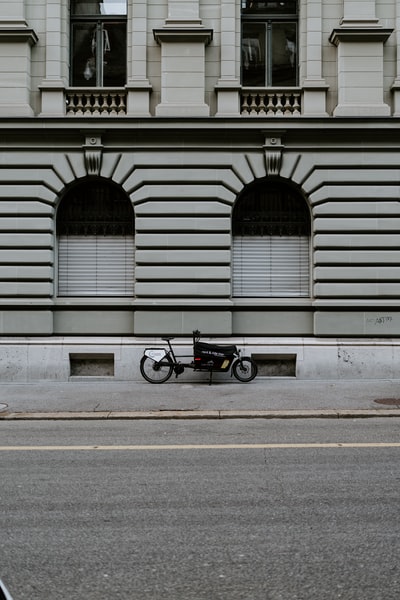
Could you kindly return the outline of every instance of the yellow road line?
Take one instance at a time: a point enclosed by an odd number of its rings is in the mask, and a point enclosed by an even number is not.
[[[296,443],[254,444],[185,444],[167,445],[163,444],[157,445],[98,445],[38,446],[0,446],[0,452],[33,451],[141,451],[154,451],[185,450],[225,450],[270,449],[314,449],[341,448],[393,448],[400,447],[400,442],[384,442],[338,443]]]

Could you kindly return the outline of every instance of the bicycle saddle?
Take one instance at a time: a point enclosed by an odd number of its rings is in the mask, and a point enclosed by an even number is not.
[[[167,342],[174,339],[174,337],[172,336],[167,336],[160,338],[164,341],[168,341]]]

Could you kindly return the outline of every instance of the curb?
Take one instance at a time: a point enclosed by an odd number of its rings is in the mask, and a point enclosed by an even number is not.
[[[339,410],[329,409],[313,410],[288,410],[284,411],[264,410],[197,410],[125,411],[57,412],[22,412],[0,413],[0,420],[111,420],[151,420],[174,419],[215,419],[219,420],[228,419],[291,419],[314,418],[365,418],[388,417],[400,417],[400,409],[357,409]]]

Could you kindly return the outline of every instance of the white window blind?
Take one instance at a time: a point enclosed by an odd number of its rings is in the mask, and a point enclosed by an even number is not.
[[[74,236],[60,235],[58,239],[58,279],[59,283],[58,296],[133,296],[134,290],[134,239],[132,235],[110,236]]]
[[[292,297],[309,296],[309,236],[235,236],[233,240],[233,259],[232,277],[233,297]]]

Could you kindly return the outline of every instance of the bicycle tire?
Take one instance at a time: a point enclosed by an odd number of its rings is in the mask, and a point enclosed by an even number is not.
[[[256,363],[252,359],[248,357],[243,357],[235,361],[232,366],[232,371],[235,378],[244,383],[252,381],[256,376],[258,372],[258,368]]]
[[[143,356],[140,362],[140,370],[142,377],[150,383],[157,384],[166,382],[171,376],[173,371],[173,363],[170,357],[165,357],[160,361],[158,362],[146,356]]]

